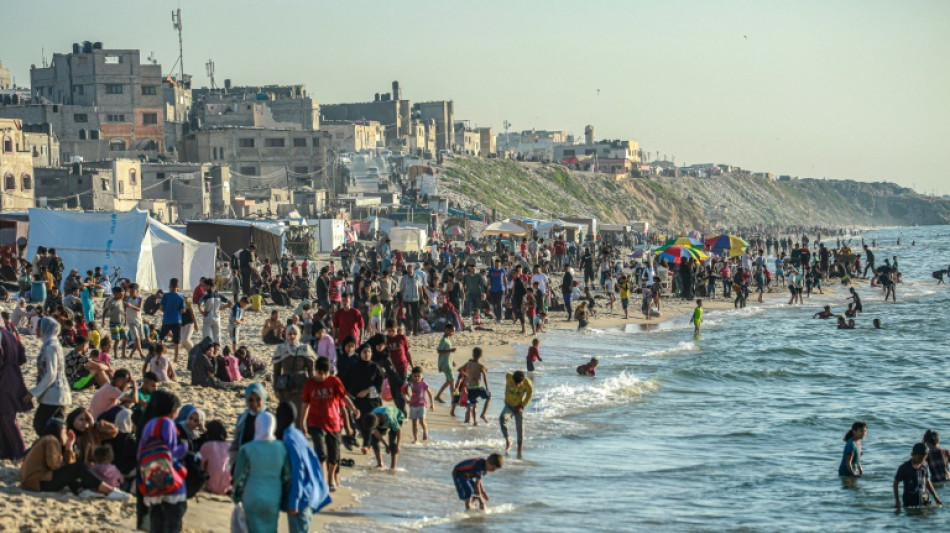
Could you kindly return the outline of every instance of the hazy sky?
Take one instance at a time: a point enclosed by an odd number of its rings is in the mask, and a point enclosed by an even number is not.
[[[408,100],[454,99],[457,118],[500,130],[506,118],[514,129],[562,129],[582,136],[584,125],[594,124],[596,137],[639,140],[642,150],[675,156],[677,163],[731,163],[753,170],[805,176],[895,181],[927,192],[950,193],[946,158],[950,127],[950,1],[771,1],[497,0],[305,1],[183,0],[185,66],[199,86],[207,84],[204,62],[214,58],[218,83],[229,77],[237,84],[303,83],[321,103],[366,101],[398,79]],[[177,39],[169,19],[176,0],[55,2],[47,7],[9,0],[0,0],[0,58],[23,85],[29,83],[29,66],[56,52],[68,52],[75,41],[103,41],[106,48],[137,48],[155,55],[167,71],[177,59]]]

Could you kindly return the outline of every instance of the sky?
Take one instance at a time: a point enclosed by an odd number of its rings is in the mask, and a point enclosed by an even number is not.
[[[514,131],[534,129],[564,130],[581,138],[586,124],[594,125],[596,138],[636,140],[651,158],[675,158],[676,164],[727,163],[751,170],[805,177],[897,182],[923,193],[950,194],[945,152],[950,143],[950,1],[802,0],[795,1],[637,0],[400,0],[287,0],[113,1],[58,2],[42,9],[12,0],[0,0],[0,59],[22,85],[28,85],[30,65],[71,50],[72,42],[102,41],[106,48],[138,48],[146,58],[152,52],[168,73],[178,56],[178,44],[169,13],[180,6],[183,12],[184,65],[199,87],[208,84],[204,63],[213,58],[219,86],[226,77],[236,85],[303,83],[320,103],[368,101],[399,79],[405,98],[415,101],[454,99],[456,119],[502,131],[506,119]]]

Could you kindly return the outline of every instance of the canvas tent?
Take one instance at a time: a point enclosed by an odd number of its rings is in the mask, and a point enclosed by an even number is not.
[[[146,211],[134,210],[123,213],[86,213],[33,208],[29,210],[30,221],[27,257],[33,257],[38,246],[55,248],[67,269],[92,270],[98,265],[106,275],[113,275],[115,267],[119,269],[119,275],[138,283],[144,291],[167,287],[170,278],[178,278],[185,289],[197,285],[201,277],[214,277],[216,245],[198,242],[151,218]]]
[[[427,233],[425,229],[401,226],[392,228],[389,232],[390,244],[392,250],[398,250],[404,252],[419,252],[424,251],[427,243]]]
[[[495,236],[500,235],[525,236],[528,234],[528,230],[514,223],[510,222],[499,221],[488,225],[481,233],[482,236]]]
[[[199,241],[217,244],[228,257],[254,243],[256,247],[256,254],[259,259],[269,259],[274,262],[279,261],[284,249],[284,235],[286,228],[281,224],[274,222],[264,222],[228,219],[218,220],[188,220],[186,232],[188,236]]]

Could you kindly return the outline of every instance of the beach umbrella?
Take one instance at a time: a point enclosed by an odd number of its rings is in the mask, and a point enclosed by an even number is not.
[[[699,247],[703,247],[703,242],[699,238],[685,237],[676,237],[672,238],[665,242],[664,246],[670,246],[675,245],[684,246]]]
[[[706,246],[712,251],[725,256],[734,257],[740,256],[748,246],[747,242],[739,237],[734,235],[723,234],[718,236],[712,237],[705,241]]]
[[[457,225],[448,227],[445,231],[445,235],[454,237],[463,236],[465,232],[463,228]]]
[[[705,261],[709,258],[707,254],[701,250],[697,248],[675,245],[660,248],[656,252],[658,259],[665,259],[679,264],[684,259],[692,258],[701,261]]]

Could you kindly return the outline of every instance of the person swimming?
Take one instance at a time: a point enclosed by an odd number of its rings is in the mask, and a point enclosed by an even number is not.
[[[595,356],[587,363],[580,365],[576,368],[577,373],[582,376],[594,377],[596,374],[596,370],[595,370],[599,363],[599,361]]]
[[[825,305],[822,311],[814,314],[812,318],[825,319],[831,319],[834,315],[831,309],[831,305]]]
[[[874,329],[884,329],[882,325],[881,321],[879,318],[875,318],[872,322]]]

